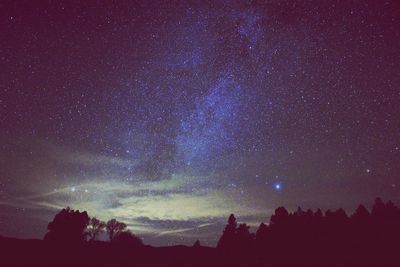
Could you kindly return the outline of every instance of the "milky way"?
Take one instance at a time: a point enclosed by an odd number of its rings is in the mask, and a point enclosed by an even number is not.
[[[184,1],[150,1],[80,4],[63,1],[39,4],[35,1],[0,3],[0,234],[26,238],[43,237],[48,223],[59,209],[67,206],[88,211],[89,215],[105,220],[116,218],[124,222],[149,245],[191,244],[198,238],[204,244],[215,245],[230,213],[235,213],[240,221],[256,227],[260,222],[268,222],[272,212],[278,206],[328,209],[342,207],[351,211],[360,203],[370,204],[377,196],[399,202],[400,141],[400,7],[397,1],[207,1],[189,4]]]

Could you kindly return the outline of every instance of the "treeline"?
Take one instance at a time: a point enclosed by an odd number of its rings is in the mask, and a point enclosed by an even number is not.
[[[74,243],[78,243],[86,241],[92,241],[96,240],[99,234],[106,233],[110,241],[124,243],[128,245],[143,245],[142,240],[136,236],[129,230],[126,229],[128,225],[115,219],[111,219],[106,222],[100,220],[95,217],[90,218],[86,211],[82,212],[73,210],[68,207],[61,210],[48,225],[48,231],[44,237],[45,241],[53,242]]]
[[[400,266],[400,208],[394,205],[391,201],[385,202],[377,197],[370,211],[361,204],[353,214],[349,215],[342,209],[323,212],[319,209],[315,211],[298,209],[294,212],[289,212],[283,207],[277,207],[268,224],[262,223],[254,233],[250,232],[250,227],[244,223],[239,224],[232,213],[214,251],[204,250],[197,240],[191,251],[171,248],[169,258],[181,258],[182,264],[171,264],[171,266],[203,266],[202,261],[208,262],[205,266],[270,266],[274,267],[305,266],[309,267],[320,266],[364,266]],[[63,244],[81,242],[95,247],[101,244],[92,241],[97,239],[100,233],[106,233],[111,242],[121,244],[125,251],[129,250],[138,252],[135,259],[143,263],[154,261],[156,267],[161,258],[152,258],[150,251],[145,250],[142,241],[127,229],[125,224],[114,219],[104,222],[94,218],[90,218],[86,212],[75,211],[67,208],[59,212],[48,226],[48,232],[45,236],[44,240],[49,242],[56,241]],[[97,248],[91,252],[98,257]],[[129,262],[128,254],[125,262]],[[193,261],[193,256],[198,259]],[[145,257],[143,253],[149,253]]]
[[[324,213],[319,209],[315,211],[309,210],[305,211],[300,208],[290,214],[284,207],[277,208],[271,217],[268,226],[262,222],[255,233],[250,233],[249,226],[243,223],[238,225],[234,214],[230,215],[228,222],[218,243],[217,248],[222,256],[222,260],[228,265],[251,266],[400,266],[400,208],[396,206],[390,201],[385,203],[377,197],[370,213],[362,204],[349,217],[343,209],[329,210]]]

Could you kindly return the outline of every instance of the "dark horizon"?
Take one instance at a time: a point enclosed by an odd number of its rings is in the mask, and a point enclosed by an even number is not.
[[[276,223],[280,224],[278,217],[282,217],[296,219],[296,217],[301,220],[309,216],[325,220],[330,220],[335,219],[353,221],[352,223],[359,223],[367,225],[367,220],[380,220],[382,224],[388,224],[392,227],[400,217],[400,207],[390,200],[386,201],[379,197],[374,199],[372,206],[367,206],[362,203],[358,204],[356,209],[349,212],[340,207],[333,209],[323,210],[320,208],[313,210],[298,206],[296,210],[289,210],[282,206],[277,207],[266,222],[262,221],[254,227],[250,226],[248,223],[237,220],[237,215],[231,213],[227,219],[225,225],[221,232],[221,236],[214,236],[217,241],[215,245],[203,244],[200,239],[196,238],[192,244],[168,244],[168,246],[180,246],[184,245],[193,246],[211,247],[218,248],[221,244],[221,239],[225,232],[233,217],[236,227],[243,225],[246,226],[248,234],[253,235],[253,239],[263,226],[273,228]],[[70,207],[66,207],[56,213],[52,221],[48,222],[45,233],[38,238],[22,238],[22,240],[43,240],[47,242],[55,242],[48,239],[47,235],[51,232],[51,226],[61,214],[65,214],[76,215],[78,220],[79,216],[84,215],[83,221],[88,220],[77,232],[84,242],[97,241],[103,241],[108,242],[113,241],[109,235],[108,224],[113,221],[120,225],[124,225],[115,233],[126,233],[131,234],[141,240],[141,245],[148,245],[153,246],[155,245],[145,243],[145,239],[132,232],[126,224],[113,218],[105,221],[100,220],[94,216],[90,216],[87,211],[81,210],[75,210]],[[65,218],[63,219],[58,218],[59,222],[64,221],[62,225],[67,228],[75,223]],[[92,220],[94,220],[97,228],[102,222],[103,226],[97,229],[95,237],[93,234],[93,224]],[[66,238],[70,235],[67,235],[56,242],[67,243],[72,241]],[[0,236],[4,238],[18,239],[18,237],[4,236]],[[64,231],[65,229],[61,228],[57,231]],[[366,229],[357,229],[361,231]]]
[[[0,249],[3,253],[0,263],[15,266],[160,266],[187,266],[200,267],[225,266],[236,267],[253,266],[289,267],[295,265],[301,267],[334,266],[369,267],[397,267],[400,261],[398,254],[399,250],[398,243],[400,236],[400,209],[392,202],[376,198],[370,213],[364,205],[359,205],[355,211],[349,215],[341,208],[323,213],[320,209],[313,211],[299,208],[294,212],[288,212],[285,207],[277,207],[268,224],[261,223],[255,232],[251,232],[247,224],[238,222],[234,214],[230,215],[224,228],[218,239],[217,247],[206,247],[198,240],[190,246],[151,247],[147,245],[127,228],[126,224],[115,219],[103,222],[91,216],[85,211],[78,211],[68,208],[60,210],[48,225],[48,231],[42,240],[20,240],[0,237]],[[97,236],[103,232],[109,236],[108,241],[98,241]]]
[[[119,1],[106,3],[81,1],[0,1],[0,235],[24,238],[42,237],[50,220],[64,207],[82,210],[102,220],[113,218],[123,222],[149,245],[192,244],[198,238],[205,245],[215,245],[230,213],[256,230],[260,222],[267,222],[277,206],[283,206],[294,212],[298,207],[324,210],[342,208],[348,213],[354,211],[361,202],[370,208],[376,196],[400,204],[400,1],[340,1],[336,0],[320,1],[262,1],[218,0],[193,3],[182,1]]]
[[[198,237],[193,237],[192,239],[181,242],[177,241],[177,243],[163,243],[159,239],[163,239],[159,237],[147,239],[145,235],[141,235],[133,232],[133,234],[142,240],[143,244],[157,247],[172,246],[192,246],[196,241],[200,241],[201,246],[211,247],[216,248],[219,240],[221,237],[217,235],[212,238],[213,242],[209,242],[209,240],[202,240]],[[330,212],[335,212],[339,210],[343,210],[350,219],[356,214],[357,210],[360,206],[364,207],[370,214],[373,210],[373,203],[378,200],[382,200],[379,196],[372,201],[363,203],[356,205],[354,209],[350,210],[346,210],[340,207],[332,208],[326,210],[322,210],[321,208],[312,209],[298,206],[294,209],[286,209],[291,214],[295,214],[299,212],[299,210],[306,212],[312,211],[314,213],[320,210],[323,216]],[[257,224],[249,225],[249,223],[240,219],[241,216],[235,215],[238,225],[243,223],[249,226],[249,232],[255,234],[261,224],[270,225],[270,219],[274,212],[269,215],[265,221],[261,221]],[[24,239],[28,240],[32,239],[36,239],[40,240],[44,239],[45,235],[48,231],[47,224],[43,232],[37,233],[34,237],[4,236],[3,237],[0,233],[0,237],[11,238]],[[102,232],[97,236],[96,241],[109,241],[108,237],[106,232]],[[222,227],[219,232],[223,234],[223,230],[229,218],[227,217],[224,222]],[[388,201],[398,206],[398,204],[394,203],[390,200],[383,200],[384,202]],[[280,208],[287,208],[282,206],[277,206],[275,211]],[[87,211],[77,209],[76,212],[85,212]],[[54,216],[61,211],[59,210],[54,212]],[[131,231],[128,225],[127,230]],[[229,214],[234,215],[233,212]],[[65,208],[71,208],[70,206]]]

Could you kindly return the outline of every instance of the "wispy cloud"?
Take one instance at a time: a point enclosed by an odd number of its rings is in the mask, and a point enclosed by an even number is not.
[[[135,165],[137,161],[105,156],[100,154],[78,151],[44,142],[35,150],[44,150],[38,164],[48,161],[55,162],[53,167],[55,173],[66,166],[72,170],[76,169],[81,171],[71,172],[68,177],[58,177],[46,179],[47,184],[36,185],[34,179],[26,179],[30,192],[20,193],[8,201],[1,201],[0,205],[29,209],[53,210],[54,214],[59,210],[67,206],[75,209],[86,210],[91,216],[95,216],[103,220],[114,218],[125,222],[131,230],[140,235],[187,237],[196,235],[196,233],[207,234],[203,229],[214,228],[221,229],[230,213],[251,217],[261,213],[261,210],[250,209],[242,195],[233,193],[230,188],[214,187],[218,176],[211,175],[200,175],[184,171],[173,173],[161,179],[146,179],[129,172],[128,168]],[[50,221],[50,217],[43,217],[43,221]],[[41,173],[41,175],[51,175],[51,173]],[[42,215],[49,216],[49,212]]]

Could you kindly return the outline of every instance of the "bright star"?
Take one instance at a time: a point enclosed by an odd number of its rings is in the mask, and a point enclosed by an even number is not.
[[[282,189],[282,184],[279,182],[273,184],[273,188],[278,191]]]

